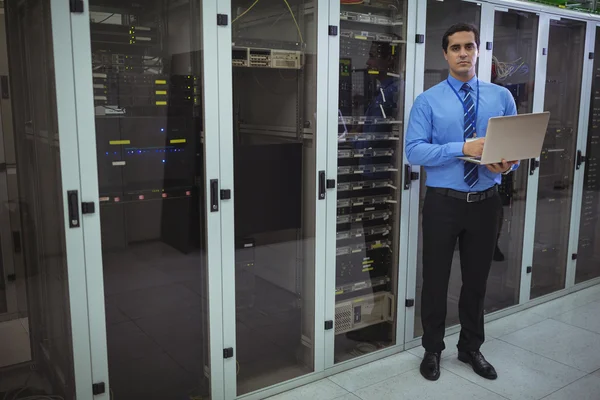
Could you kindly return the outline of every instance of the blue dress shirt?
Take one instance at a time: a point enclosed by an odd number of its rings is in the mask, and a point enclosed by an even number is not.
[[[464,192],[473,192],[484,191],[501,182],[501,175],[492,173],[484,166],[478,166],[479,182],[471,189],[464,179],[464,162],[456,157],[464,155],[462,151],[464,143],[464,111],[462,103],[448,84],[449,81],[462,98],[465,93],[460,91],[464,83],[450,76],[447,81],[442,82],[418,96],[412,108],[406,135],[406,153],[409,163],[424,166],[427,174],[426,185],[430,187],[448,188]],[[516,106],[512,95],[506,88],[479,80],[479,103],[476,126],[476,134],[478,138],[485,137],[489,118],[517,114]],[[468,82],[473,100],[477,105],[477,76]]]

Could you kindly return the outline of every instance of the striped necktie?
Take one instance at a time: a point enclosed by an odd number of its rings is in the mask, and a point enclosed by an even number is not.
[[[471,95],[471,88],[466,82],[461,89],[465,94],[463,99],[464,107],[466,111],[464,115],[464,139],[466,140],[473,137],[475,133],[475,105]],[[478,174],[478,166],[477,164],[465,161],[464,164],[464,179],[471,189],[476,185],[479,179]]]

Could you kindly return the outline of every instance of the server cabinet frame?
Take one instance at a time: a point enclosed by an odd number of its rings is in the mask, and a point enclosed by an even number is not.
[[[575,148],[583,154],[586,154],[590,119],[590,107],[592,91],[592,82],[594,75],[594,67],[596,27],[600,26],[597,22],[587,21],[582,81],[577,143]],[[568,254],[572,255],[568,260],[566,276],[566,289],[575,286],[577,259],[580,229],[582,204],[584,188],[585,168],[575,168],[574,179],[574,188],[569,241],[569,249]]]
[[[421,186],[416,183],[410,186],[410,195],[408,245],[408,251],[406,289],[406,298],[411,301],[422,294],[416,291],[417,282],[417,272],[420,226],[419,227]],[[424,92],[426,47],[424,42],[416,44],[415,55],[415,72],[412,104],[420,94]],[[481,43],[493,40],[494,9],[492,5],[472,0],[459,0],[468,3],[474,3],[481,7],[480,24],[482,28],[480,34]],[[411,348],[420,345],[420,339],[415,337],[415,319],[416,313],[415,306],[406,307],[405,320],[405,338],[406,348]],[[491,50],[487,50],[484,46],[480,46],[480,52],[478,64],[478,78],[486,82],[490,81],[492,59]],[[427,1],[419,1],[416,12],[416,34],[426,38],[427,20]],[[424,171],[424,167],[417,165],[411,165],[411,169],[422,175]],[[449,327],[448,332],[456,331],[456,327]]]
[[[406,278],[410,272],[409,263],[409,239],[411,194],[412,196],[410,175],[406,175],[403,171],[399,171],[401,186],[397,188],[401,205],[398,215],[399,221],[397,265],[399,269],[395,272],[398,277],[395,305],[395,318],[396,344],[363,356],[336,364],[334,360],[335,344],[335,322],[331,329],[325,330],[325,347],[326,351],[325,368],[335,370],[352,368],[365,362],[397,353],[404,350],[404,343],[406,315],[411,306],[407,307]],[[328,178],[337,181],[338,159],[338,122],[340,118],[339,108],[340,38],[336,36],[329,40],[328,102],[327,149],[327,170]],[[325,321],[335,321],[336,289],[336,244],[337,190],[333,190],[328,193],[327,204],[327,224],[325,298]],[[414,90],[416,73],[414,62],[419,44],[417,44],[417,11],[422,1],[408,0],[406,17],[404,21],[406,25],[406,64],[404,80],[405,84],[404,91],[405,95],[404,108],[401,112],[403,123],[402,133],[404,138],[408,119],[414,100]],[[329,25],[340,28],[340,2],[330,2]],[[404,150],[404,143],[401,144],[403,167],[408,167]]]
[[[232,0],[223,1],[219,0],[214,13],[207,11],[208,17],[215,20],[217,13],[224,23],[217,27],[215,33],[216,41],[214,49],[218,63],[218,71],[213,76],[218,76],[219,86],[218,114],[220,155],[218,163],[222,188],[231,189],[231,201],[221,202],[220,220],[221,226],[220,239],[222,246],[221,266],[223,279],[222,300],[223,319],[222,324],[223,347],[233,349],[233,355],[237,354],[236,327],[236,267],[234,197],[235,184],[234,179],[233,106],[232,29],[232,24],[223,21],[232,21]],[[235,356],[224,360],[223,367],[223,395],[225,399],[241,398],[246,399],[261,399],[318,379],[323,371],[327,349],[324,345],[325,330],[324,321],[325,254],[326,248],[325,234],[326,230],[326,204],[332,196],[332,191],[327,189],[323,199],[316,196],[313,200],[315,232],[314,239],[314,285],[312,297],[305,300],[314,303],[314,338],[311,344],[314,358],[313,372],[293,379],[248,393],[241,396],[237,396],[237,368]],[[335,38],[329,34],[329,9],[336,6],[327,0],[314,0],[313,5],[316,12],[317,38],[316,56],[318,60],[317,65],[316,125],[314,129],[313,142],[316,147],[313,182],[315,194],[320,194],[320,172],[326,171],[326,153],[328,114],[328,90],[327,77],[330,57],[329,52],[329,42]]]
[[[70,171],[81,175],[81,197],[86,201],[98,202],[99,193],[96,148],[92,77],[89,4],[88,0],[83,0],[83,12],[71,14],[72,29],[67,40],[72,41],[72,55],[70,46],[57,47],[69,56],[76,82],[75,89],[77,107],[72,110],[73,124],[77,123],[78,135],[72,140],[61,140],[61,144],[70,143],[70,154],[79,154],[81,163]],[[85,333],[74,331],[74,338],[90,338],[87,349],[91,349],[91,368],[84,369],[77,369],[79,375],[91,378],[94,383],[105,382],[105,392],[93,398],[106,400],[110,398],[104,304],[103,268],[99,212],[83,216],[83,235],[79,248],[75,249],[73,254],[80,252],[85,256],[86,271],[81,271],[86,279],[86,284],[78,286],[88,291],[71,299],[78,299],[80,307],[86,305],[80,299],[89,299],[90,319],[89,324],[79,324],[78,330],[86,329]],[[211,380],[211,399],[225,399],[225,387],[228,382],[224,378],[223,349],[224,309],[223,288],[229,288],[229,281],[224,282],[221,267],[222,263],[221,236],[221,212],[212,212],[210,201],[205,201],[207,241],[209,320],[210,360],[208,368]],[[217,37],[217,0],[204,0],[202,16],[203,41],[202,46],[205,52],[203,69],[204,91],[210,94],[215,101],[204,102],[205,152],[205,182],[204,191],[206,198],[210,198],[212,179],[220,179],[220,150],[219,135],[220,125],[219,80],[214,78],[219,75],[217,58],[218,44],[213,38]],[[91,398],[91,383],[87,392],[81,392],[81,399]],[[57,9],[68,8],[68,2],[52,1],[58,4]],[[56,24],[54,28],[64,29],[71,26]],[[85,359],[80,354],[78,360]],[[222,201],[221,208],[227,203]],[[64,56],[58,60],[68,59]]]
[[[79,151],[79,122],[77,116],[77,97],[76,54],[72,52],[73,39],[76,28],[76,15],[70,12],[68,1],[51,0],[49,5],[51,23],[53,50],[53,65],[55,85],[57,127],[60,134],[60,140],[56,140],[60,155],[60,175],[62,186],[64,225],[68,289],[68,312],[70,316],[71,342],[73,353],[73,368],[76,398],[84,399],[92,397],[93,383],[102,378],[102,374],[94,374],[91,337],[92,329],[89,322],[99,314],[102,319],[104,315],[102,305],[89,300],[89,296],[95,283],[90,281],[85,244],[85,225],[88,219],[79,217],[78,225],[73,227],[69,217],[68,191],[76,191],[80,192],[79,201],[83,198],[83,183],[80,168],[82,161]]]

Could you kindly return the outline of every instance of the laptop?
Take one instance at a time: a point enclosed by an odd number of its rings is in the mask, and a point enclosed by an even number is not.
[[[537,158],[540,156],[550,117],[550,112],[541,112],[543,113],[519,114],[521,115],[494,117],[489,119],[482,157],[475,157],[463,156],[458,158],[466,161],[484,165],[488,164],[499,163],[504,159],[507,161],[518,161],[526,159]]]

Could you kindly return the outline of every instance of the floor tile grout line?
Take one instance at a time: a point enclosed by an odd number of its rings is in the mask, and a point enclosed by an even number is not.
[[[555,393],[560,391],[564,389],[569,386],[573,385],[578,382],[588,377],[593,374],[587,374],[589,375],[585,375],[578,379],[552,392],[540,399],[538,400],[542,400],[545,399],[549,397]]]
[[[341,387],[341,386],[332,380],[334,376],[343,374],[354,369],[360,369],[367,366],[392,357],[405,353],[409,354],[417,359],[416,361],[422,360],[420,357],[406,351],[397,354],[386,357],[382,359],[376,360],[361,366],[334,375],[327,378],[328,379],[336,384]],[[415,367],[406,371],[397,373],[382,380],[375,382],[371,382],[366,386],[359,388],[354,389],[356,390],[361,390],[368,387],[381,383],[387,380],[401,375],[407,372],[413,371],[419,368]],[[342,387],[345,391],[346,390],[351,393],[355,392]]]
[[[419,369],[420,368],[416,368],[409,370],[399,374],[395,375],[384,380],[373,384],[371,384],[362,388],[356,389],[356,391],[364,390],[375,386],[394,378],[401,376],[414,371],[418,371]],[[352,392],[350,392],[354,394],[356,393]]]
[[[597,335],[600,335],[600,333],[583,327],[572,324],[571,323],[559,320],[558,320],[553,317],[554,318],[548,318],[551,319],[554,321],[562,323],[568,325],[572,327],[578,328],[588,332],[593,333]]]
[[[446,368],[442,367],[441,368],[441,369],[456,376],[461,379],[473,384],[487,391],[495,394],[502,398],[507,400],[511,400],[511,399],[507,397],[481,385],[468,379],[461,376]]]
[[[519,328],[509,333],[504,334],[498,337],[493,338],[500,341],[502,337],[503,337],[511,335],[517,332],[519,332],[525,329],[527,329],[542,323],[548,320],[548,319],[552,319],[549,317],[545,317],[541,315],[537,314],[538,315],[541,317],[545,318],[545,319],[534,324],[521,328]]]
[[[529,353],[533,355],[536,355],[550,361],[564,366],[571,369],[584,373],[585,375],[582,376],[569,383],[558,389],[556,391],[560,390],[586,377],[595,373],[590,373],[586,371],[580,370],[580,369],[549,358],[537,353],[531,351],[527,349],[524,349],[516,345],[500,340],[502,342],[508,345],[524,351]],[[458,376],[493,392],[503,397],[506,397],[496,392],[491,389],[486,388],[480,385],[476,382],[474,382],[468,379],[463,377],[448,369],[441,366],[441,368]],[[553,392],[538,400],[541,400],[547,397],[555,392]]]
[[[546,315],[539,314],[534,311],[531,311],[534,313],[541,316],[548,318],[552,318],[556,316],[562,315],[566,313],[571,312],[575,310],[586,306],[594,302],[596,302],[600,301],[600,300],[596,299],[595,299],[569,309],[559,314],[551,315],[550,316]],[[552,301],[542,303],[531,308],[531,310],[534,310],[535,308],[544,306],[549,307],[548,304],[554,300],[550,300]],[[569,297],[560,297],[562,298],[554,299],[556,300],[568,298]]]
[[[558,363],[562,365],[579,371],[586,374],[589,374],[589,372],[573,366],[571,365],[566,364],[560,361],[555,360],[546,356],[522,347],[516,344],[511,343],[501,339],[497,339],[509,345],[510,345],[519,349],[539,356],[551,361]]]
[[[336,386],[337,386],[343,390],[347,392],[344,396],[349,393],[353,393],[348,390],[335,382],[329,378],[331,378],[332,377],[328,377],[327,380],[332,383]],[[340,397],[344,397],[342,396],[338,396],[338,398]]]

